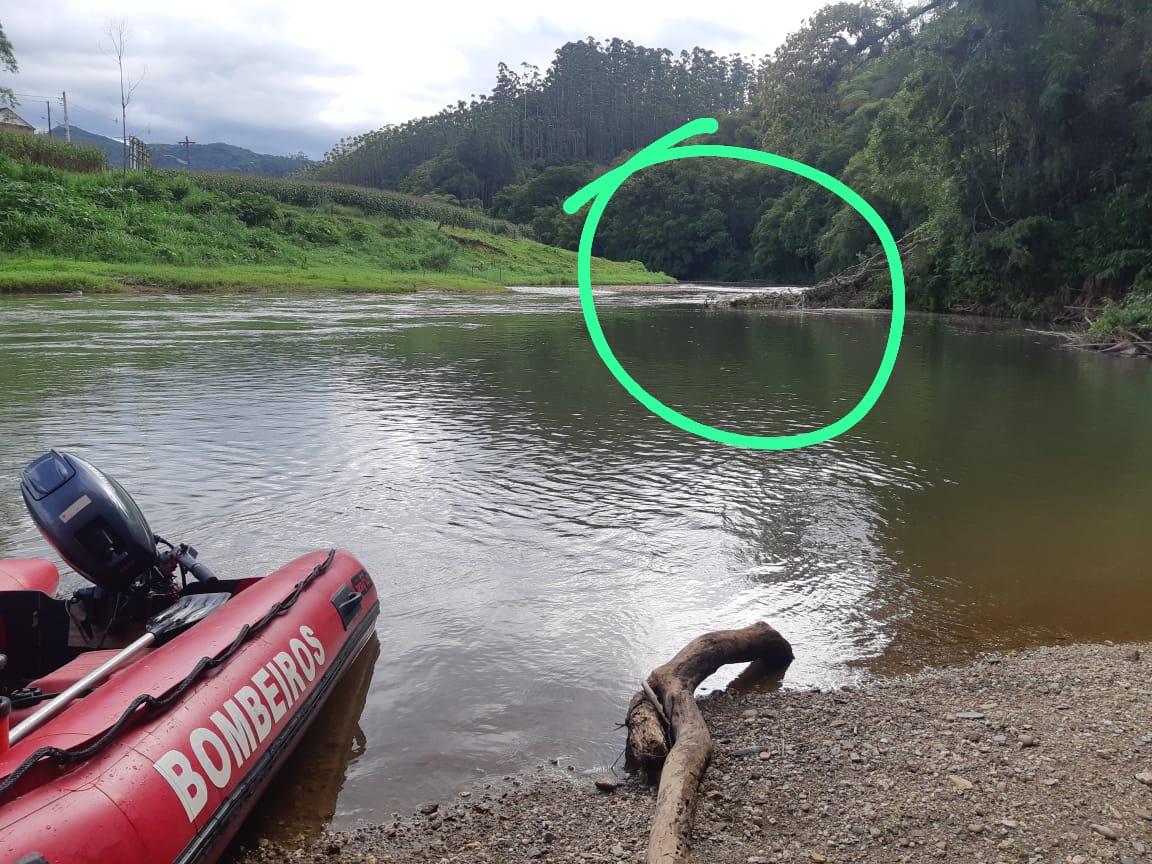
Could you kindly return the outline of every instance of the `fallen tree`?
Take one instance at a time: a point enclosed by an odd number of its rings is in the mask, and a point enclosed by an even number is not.
[[[654,670],[631,700],[627,716],[627,753],[630,764],[660,778],[657,799],[647,850],[647,864],[682,864],[688,860],[691,832],[696,812],[697,792],[712,755],[712,739],[694,697],[695,688],[725,664],[757,662],[770,669],[785,668],[794,657],[790,644],[772,626],[759,622],[743,629],[716,631],[697,637],[665,664]]]
[[[1113,338],[1103,341],[1086,331],[1049,331],[1029,329],[1026,331],[1040,335],[1056,337],[1063,340],[1062,348],[1112,354],[1120,356],[1143,357],[1152,357],[1152,340],[1142,339],[1140,335],[1124,330]]]
[[[748,307],[782,309],[865,308],[885,308],[890,305],[890,293],[870,287],[875,277],[883,276],[888,285],[889,264],[886,252],[882,249],[870,257],[812,286],[798,290],[794,288],[768,290],[736,295],[712,295],[704,301],[705,308],[739,308]],[[907,262],[913,255],[936,244],[936,239],[913,230],[895,242],[896,248],[902,261]]]

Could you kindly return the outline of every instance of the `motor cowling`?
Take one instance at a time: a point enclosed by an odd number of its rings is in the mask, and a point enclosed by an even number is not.
[[[132,584],[155,567],[157,562],[156,539],[139,508],[125,490],[111,478],[78,456],[53,450],[33,461],[21,474],[21,491],[26,505],[41,533],[70,567],[100,588],[114,592],[126,592]]]

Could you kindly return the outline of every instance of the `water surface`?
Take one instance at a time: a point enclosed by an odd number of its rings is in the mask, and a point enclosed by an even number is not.
[[[848,434],[822,445],[788,453],[743,451],[691,437],[645,412],[611,377],[593,350],[571,291],[482,298],[451,296],[296,298],[241,297],[31,298],[0,301],[0,557],[47,554],[19,499],[18,470],[47,447],[71,449],[112,474],[133,493],[157,532],[193,544],[221,576],[260,575],[317,546],[342,545],[362,558],[380,588],[379,650],[369,674],[358,674],[312,739],[306,768],[320,791],[307,797],[339,824],[389,813],[466,787],[472,780],[550,759],[596,769],[617,758],[622,710],[640,678],[701,631],[769,620],[798,652],[785,686],[828,686],[865,675],[956,661],[976,651],[1053,641],[1152,638],[1148,484],[1152,474],[1152,371],[1147,361],[1064,353],[1015,324],[912,317],[890,386],[868,418]],[[889,325],[885,314],[704,312],[679,305],[680,297],[614,295],[604,299],[601,321],[621,361],[656,397],[703,422],[753,434],[789,434],[832,422],[857,402],[875,372]]]

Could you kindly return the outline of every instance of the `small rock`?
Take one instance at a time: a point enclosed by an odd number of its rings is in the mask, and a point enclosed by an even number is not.
[[[613,778],[607,775],[603,775],[597,778],[596,778],[594,782],[597,789],[603,792],[614,792],[618,787],[618,782]]]
[[[1148,821],[1152,821],[1152,811],[1146,810],[1136,810],[1135,815],[1139,818]]]
[[[744,711],[743,711],[741,716],[744,718],[756,718],[760,713],[755,709],[749,709]]]
[[[810,859],[817,864],[822,864],[822,862],[827,862],[828,859],[823,855],[817,852],[810,852]]]
[[[1039,740],[1034,736],[1025,734],[1027,735],[1022,735],[1018,738],[1018,742],[1021,748],[1026,748],[1039,746]]]
[[[1110,826],[1099,824],[1092,824],[1088,827],[1094,832],[1110,840],[1114,841],[1119,840],[1119,836]]]
[[[846,721],[842,719],[838,719],[831,721],[830,726],[833,727],[841,727],[846,725]]]
[[[1142,772],[1135,775],[1135,779],[1141,783],[1148,786],[1152,786],[1152,771],[1145,771],[1147,772]]]
[[[977,711],[964,711],[955,713],[955,718],[959,720],[980,720],[985,719],[985,714]]]
[[[1051,787],[1059,784],[1059,780],[1055,778],[1047,778],[1042,782],[1047,786]]]
[[[271,842],[268,838],[264,837],[260,837],[258,841],[259,847],[264,848],[268,847]]]
[[[554,843],[557,838],[555,834],[550,831],[546,831],[542,837],[542,841],[546,844],[550,844]]]
[[[439,804],[434,802],[423,804],[419,809],[420,814],[430,815],[436,812],[439,808]]]
[[[627,853],[621,844],[617,843],[611,847],[610,851],[613,856],[619,858],[624,857]]]
[[[1014,820],[1010,819],[1002,819],[1000,822],[1001,825],[1007,828],[1014,829],[1020,827],[1020,823]]]
[[[978,823],[972,823],[967,826],[967,830],[971,833],[976,834],[981,834],[984,830],[984,826]]]
[[[952,782],[957,789],[962,790],[970,790],[974,788],[974,784],[970,781],[958,775],[950,774],[947,779]]]
[[[1142,655],[1140,649],[1132,649],[1124,653],[1124,659],[1132,662],[1136,662],[1140,660]]]

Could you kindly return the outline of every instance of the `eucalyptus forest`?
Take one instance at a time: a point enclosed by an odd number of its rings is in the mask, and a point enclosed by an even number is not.
[[[757,148],[808,163],[852,185],[879,211],[905,250],[911,303],[924,309],[1055,315],[1073,303],[1086,307],[1152,290],[1152,16],[1144,0],[938,0],[910,8],[892,0],[867,0],[826,5],[765,58],[722,57],[700,47],[675,55],[619,39],[574,41],[558,49],[549,69],[501,64],[493,91],[426,117],[344,140],[309,172],[318,178],[446,197],[531,226],[541,241],[574,249],[583,216],[566,217],[558,206],[566,196],[637,149],[693,117],[718,117],[721,129],[707,141]],[[830,193],[795,175],[731,160],[687,160],[645,170],[629,180],[616,196],[597,234],[595,253],[620,260],[636,259],[679,278],[810,284],[867,260],[879,250],[876,238],[863,219]],[[878,279],[875,304],[887,300]]]

